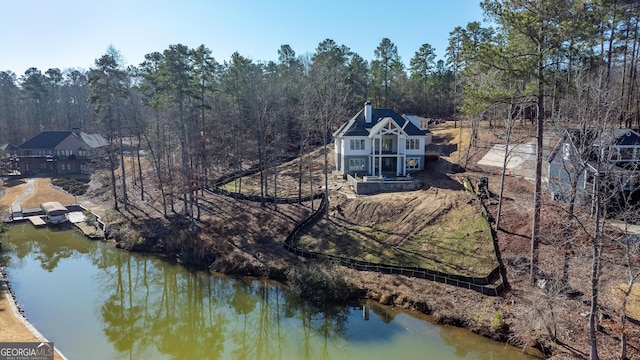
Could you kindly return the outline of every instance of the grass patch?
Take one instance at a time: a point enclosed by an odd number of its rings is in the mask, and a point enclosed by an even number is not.
[[[461,206],[453,208],[436,222],[421,231],[418,236],[407,244],[407,250],[420,254],[428,254],[439,261],[434,265],[445,269],[445,272],[470,276],[485,275],[492,271],[498,264],[494,252],[489,225],[477,207],[472,204],[466,204]]]
[[[393,224],[367,226],[351,226],[335,221],[323,221],[313,228],[313,235],[303,235],[297,244],[306,250],[380,264],[423,268],[451,274],[479,277],[485,276],[498,266],[493,247],[490,228],[480,211],[473,202],[452,208],[431,224],[421,230],[414,236],[403,240],[397,246],[387,241],[393,234],[396,238],[398,234],[393,233]]]

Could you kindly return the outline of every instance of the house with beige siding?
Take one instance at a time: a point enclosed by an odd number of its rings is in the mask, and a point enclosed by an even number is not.
[[[108,145],[108,141],[102,136],[98,134],[88,134],[77,129],[72,130],[52,131],[43,131],[19,145],[18,157],[19,169],[22,175],[50,174],[54,175],[75,174],[89,174],[93,172],[96,160],[100,157],[104,148]]]

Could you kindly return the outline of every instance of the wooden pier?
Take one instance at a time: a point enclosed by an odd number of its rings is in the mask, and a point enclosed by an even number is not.
[[[27,218],[33,225],[35,227],[39,227],[46,226],[46,222],[44,221],[42,217],[38,216],[31,216]]]

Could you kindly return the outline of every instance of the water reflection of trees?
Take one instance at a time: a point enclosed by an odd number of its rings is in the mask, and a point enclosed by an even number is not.
[[[55,231],[48,228],[36,229],[27,224],[10,227],[9,231],[3,234],[6,240],[2,243],[6,251],[10,252],[15,255],[16,264],[20,263],[23,259],[29,256],[40,262],[41,268],[51,273],[58,265],[60,261],[78,254],[85,254],[94,250],[95,245],[89,242],[77,240],[85,240],[78,234],[72,230],[60,231]]]
[[[322,308],[316,306],[308,303],[287,293],[287,299],[284,312],[300,319],[301,323],[303,338],[297,346],[297,352],[296,357],[306,359],[329,359],[329,351],[331,347],[337,350],[347,351],[340,348],[345,346],[344,338],[345,339],[349,314],[349,310],[344,307],[334,306]],[[312,346],[316,343],[319,344],[319,349]]]
[[[120,353],[130,358],[147,358],[156,351],[172,358],[217,358],[222,354],[224,337],[228,320],[225,312],[217,305],[220,293],[225,291],[225,284],[215,284],[215,278],[202,277],[146,257],[132,257],[128,253],[116,253],[109,266],[99,280],[108,296],[101,308],[101,315],[105,334],[109,340]]]
[[[500,344],[491,342],[478,336],[470,336],[468,330],[456,328],[450,328],[445,331],[440,331],[440,337],[445,343],[455,349],[455,355],[461,359],[471,358],[481,360],[506,359],[513,358],[518,351]]]
[[[294,350],[296,356],[307,359],[328,358],[332,348],[342,347],[349,311],[342,308],[318,309],[286,296],[287,292],[281,285],[265,280],[249,280],[220,278],[204,273],[193,273],[151,258],[133,257],[126,253],[117,251],[108,251],[97,259],[104,269],[99,281],[106,295],[100,310],[105,336],[123,357],[133,358],[143,358],[158,352],[173,358],[219,358],[226,354],[235,359],[260,359],[289,358]],[[302,328],[301,332],[290,331],[293,322],[293,328]]]
[[[85,257],[99,270],[95,278],[96,288],[100,293],[96,315],[102,324],[103,334],[122,358],[136,359],[157,357],[161,354],[171,358],[205,358],[212,359],[226,357],[237,359],[301,358],[308,359],[326,358],[344,345],[348,310],[341,307],[322,309],[304,303],[293,297],[283,285],[266,280],[221,278],[202,272],[194,272],[152,257],[142,256],[74,237],[79,234],[47,234],[42,238],[36,238],[46,231],[36,231],[4,242],[5,250],[11,253],[10,260],[16,264],[30,256],[37,260],[42,268],[52,272],[64,258]]]

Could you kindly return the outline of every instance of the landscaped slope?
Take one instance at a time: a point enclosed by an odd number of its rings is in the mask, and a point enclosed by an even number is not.
[[[306,250],[330,255],[346,257],[378,264],[421,268],[449,274],[483,278],[498,266],[491,240],[490,228],[482,216],[478,202],[473,196],[461,190],[432,189],[403,193],[389,193],[349,199],[344,196],[334,196],[330,204],[331,214],[329,220],[323,219],[298,241],[298,246]]]

